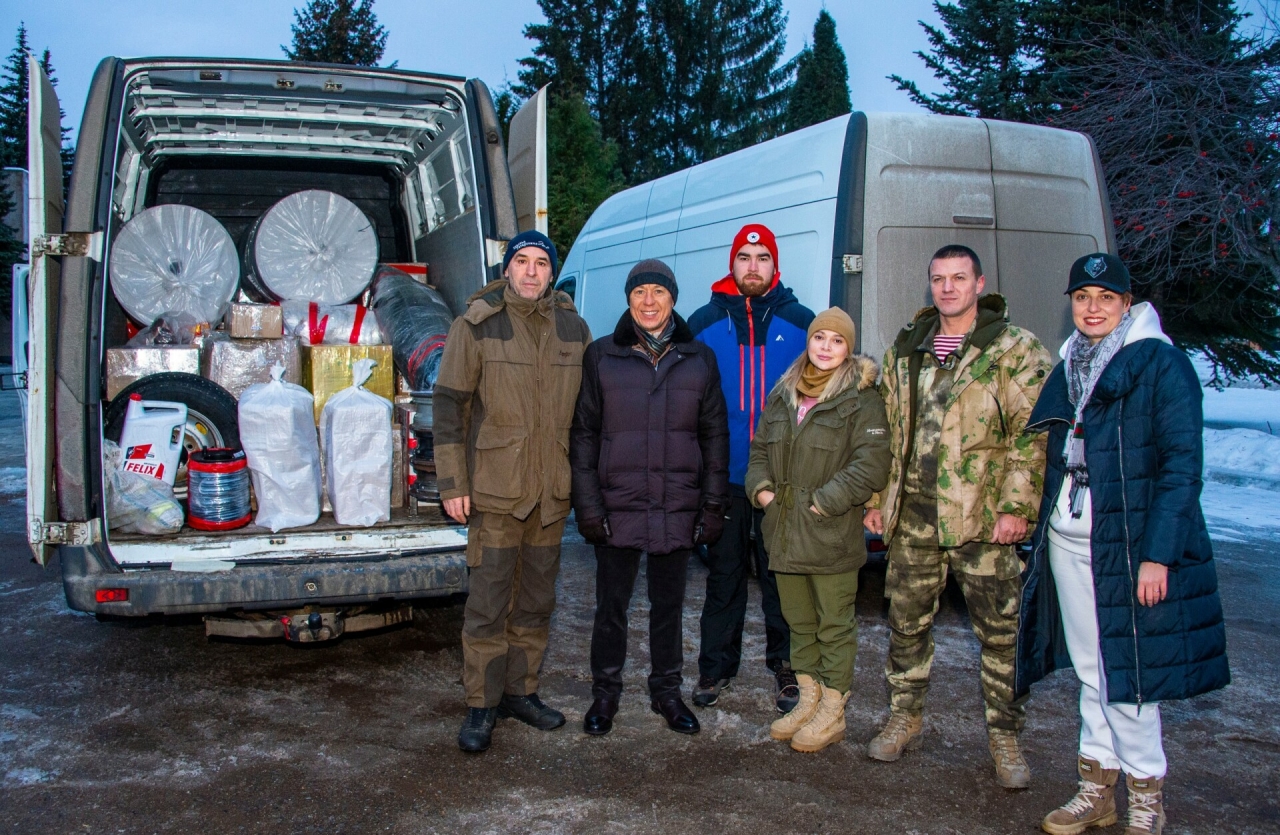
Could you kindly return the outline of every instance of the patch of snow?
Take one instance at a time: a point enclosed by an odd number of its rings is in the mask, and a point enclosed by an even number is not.
[[[1206,482],[1201,497],[1201,506],[1211,533],[1215,539],[1219,538],[1236,540],[1256,536],[1260,531],[1280,529],[1280,491],[1211,482]]]
[[[1280,435],[1280,391],[1260,389],[1229,388],[1219,391],[1205,388],[1203,406],[1205,426],[1221,429],[1236,427],[1248,428],[1271,434]]]
[[[35,768],[18,768],[6,772],[4,778],[5,783],[20,785],[30,785],[48,781],[53,776],[42,770]]]
[[[1280,488],[1280,437],[1255,430],[1239,428],[1222,430],[1206,428],[1204,432],[1204,475],[1205,479],[1273,489]]]

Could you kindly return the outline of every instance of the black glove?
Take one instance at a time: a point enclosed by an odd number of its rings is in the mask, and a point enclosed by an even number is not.
[[[587,542],[596,545],[605,545],[611,535],[611,530],[607,518],[600,518],[596,519],[586,519],[578,521],[578,530]]]
[[[695,520],[694,531],[694,545],[711,545],[718,541],[723,533],[725,525],[725,509],[723,505],[709,502],[701,508]]]

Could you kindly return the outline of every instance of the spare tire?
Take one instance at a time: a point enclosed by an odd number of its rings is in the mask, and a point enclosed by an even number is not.
[[[236,399],[226,389],[200,376],[184,373],[170,372],[151,375],[140,379],[126,387],[109,404],[104,414],[103,431],[105,439],[119,442],[123,430],[127,408],[131,395],[138,394],[145,400],[180,402],[188,407],[188,416],[183,439],[184,447],[174,485],[175,495],[185,497],[188,455],[199,450],[214,447],[240,448]]]

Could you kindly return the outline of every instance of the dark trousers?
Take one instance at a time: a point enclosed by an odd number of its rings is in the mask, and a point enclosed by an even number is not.
[[[593,680],[592,697],[618,699],[622,691],[622,671],[625,665],[628,630],[628,611],[643,551],[596,546],[597,567],[596,590],[596,608],[590,658]],[[683,652],[682,613],[688,564],[691,552],[686,550],[664,555],[649,555],[646,568],[648,597],[650,604],[649,638],[652,668],[648,681],[651,697],[655,699],[669,695],[679,695],[682,683]]]
[[[708,547],[708,575],[704,608],[701,617],[701,644],[698,669],[703,677],[718,679],[731,678],[737,675],[741,658],[742,637],[748,597],[749,562],[754,560],[761,589],[766,635],[766,665],[774,672],[790,664],[789,631],[781,609],[775,576],[769,571],[760,528],[763,513],[753,508],[744,495],[738,495],[734,487],[723,535],[716,544]],[[755,535],[753,542],[751,535],[753,526]]]

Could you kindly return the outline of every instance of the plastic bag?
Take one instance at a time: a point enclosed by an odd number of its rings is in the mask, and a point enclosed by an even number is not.
[[[324,452],[326,488],[336,521],[341,525],[368,526],[390,519],[390,502],[393,447],[391,402],[364,389],[362,384],[369,378],[376,363],[373,359],[360,359],[353,364],[353,385],[334,394],[324,406],[320,424],[321,444]]]
[[[395,268],[381,268],[375,281],[371,305],[384,338],[392,345],[395,363],[413,391],[424,391],[432,388],[437,377],[445,341],[454,317],[439,293]]]
[[[196,344],[211,331],[209,324],[198,320],[188,313],[167,311],[162,313],[147,327],[140,331],[126,343],[126,347],[148,347],[179,346]]]
[[[258,301],[299,300],[328,305],[344,304],[358,296],[368,286],[378,259],[378,241],[371,222],[355,204],[340,195],[320,190],[306,190],[285,197],[260,217],[251,230],[249,243],[245,250],[246,287],[261,296]]]
[[[181,505],[175,500],[171,485],[123,469],[123,452],[118,444],[109,440],[103,440],[103,453],[106,466],[105,483],[110,529],[124,533],[163,535],[178,533],[183,526],[185,517]]]
[[[312,395],[303,387],[282,381],[285,366],[277,365],[271,369],[272,381],[249,386],[240,397],[238,411],[240,439],[247,458],[258,506],[255,524],[275,531],[314,524],[319,519],[321,486],[320,457],[314,421]]]
[[[358,304],[329,306],[310,302],[287,301],[281,303],[286,334],[294,335],[304,344],[310,345],[325,344],[344,344],[377,345],[383,342],[382,334],[376,319],[366,308]]]
[[[131,317],[147,326],[163,313],[186,314],[197,322],[218,322],[224,315],[237,288],[240,275],[239,261],[233,241],[220,222],[205,212],[183,205],[167,204],[148,209],[136,215],[126,223],[110,248],[110,273],[112,289],[119,303]]]

